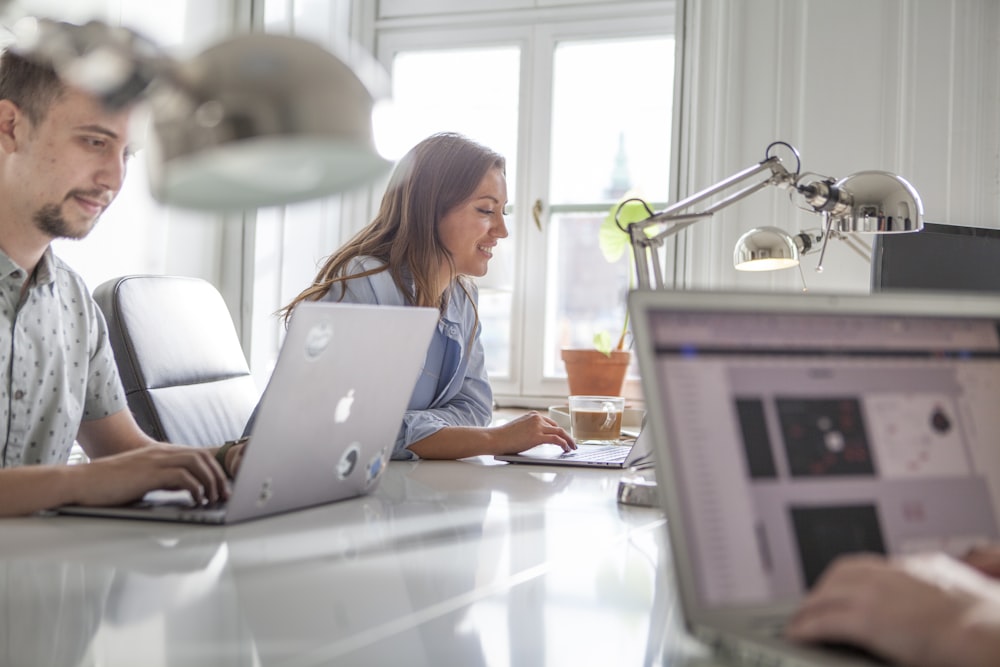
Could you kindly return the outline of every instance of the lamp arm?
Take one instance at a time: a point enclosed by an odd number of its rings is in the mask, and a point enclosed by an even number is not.
[[[665,240],[698,221],[702,220],[770,185],[783,186],[794,185],[796,176],[788,171],[777,156],[768,156],[762,161],[737,173],[654,214],[642,221],[630,223],[624,231],[628,232],[636,264],[637,287],[658,289],[663,287],[662,273],[655,252]],[[764,180],[746,187],[724,198],[700,212],[684,213],[685,210],[737,184],[763,172],[769,172],[769,176]],[[668,225],[664,230],[656,234],[650,234],[645,230],[657,225]],[[650,267],[654,273],[650,281]]]
[[[822,273],[823,269],[827,244],[830,239],[836,239],[842,241],[851,250],[870,263],[872,259],[871,249],[859,241],[853,234],[841,232],[833,227],[833,217],[828,213],[824,213],[825,221],[826,222],[822,236],[822,244],[820,250],[820,254],[817,265],[815,269],[816,273]],[[807,249],[803,251],[804,255],[809,250]]]
[[[734,253],[734,265],[740,270],[770,270],[798,264],[798,257],[812,249],[815,243],[820,242],[817,272],[822,272],[828,241],[832,238],[844,241],[850,249],[867,261],[871,262],[871,250],[850,234],[854,232],[889,233],[919,231],[922,227],[923,208],[918,193],[906,180],[892,173],[880,171],[863,171],[838,180],[814,174],[817,178],[809,183],[801,170],[801,162],[795,147],[777,140],[767,147],[764,160],[641,220],[624,226],[615,218],[619,228],[628,235],[634,253],[637,289],[658,289],[664,286],[656,252],[667,238],[770,185],[781,187],[801,196],[807,205],[799,208],[824,217],[824,228],[820,234],[802,233],[794,238],[778,228],[762,227],[751,230],[741,237]],[[692,206],[766,170],[771,172],[766,179],[745,187],[698,211],[688,211]],[[795,172],[790,172],[770,150],[781,144],[794,154],[796,162]]]
[[[856,253],[869,263],[872,259],[871,247],[860,242],[857,237],[852,234],[838,232],[834,232],[833,236],[844,242],[846,246]]]
[[[776,174],[789,174],[781,164],[780,158],[772,156],[759,163],[741,171],[705,189],[671,205],[647,219],[635,224],[648,225],[671,221],[676,218],[678,213],[698,203],[715,195],[744,180],[764,171],[771,171],[772,175],[760,185],[767,185]]]

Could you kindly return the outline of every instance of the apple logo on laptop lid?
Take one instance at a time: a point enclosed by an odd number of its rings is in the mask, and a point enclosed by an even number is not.
[[[334,419],[335,423],[340,424],[344,423],[349,419],[354,399],[355,389],[350,389],[347,394],[338,400],[334,414]]]

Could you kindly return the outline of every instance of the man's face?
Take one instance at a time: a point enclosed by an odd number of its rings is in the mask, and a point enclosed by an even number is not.
[[[74,89],[68,89],[53,102],[44,118],[38,125],[33,125],[22,115],[23,124],[18,139],[18,160],[14,175],[21,183],[19,191],[24,197],[18,208],[20,214],[29,215],[37,228],[49,237],[83,238],[90,232],[97,220],[119,191],[125,175],[128,146],[129,110],[109,112],[93,97]]]

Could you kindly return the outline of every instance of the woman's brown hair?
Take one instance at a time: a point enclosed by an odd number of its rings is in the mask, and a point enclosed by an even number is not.
[[[447,285],[440,285],[440,267],[443,261],[451,266],[451,280],[457,278],[452,257],[442,244],[438,234],[438,224],[448,211],[469,199],[490,169],[505,170],[505,160],[501,155],[457,133],[439,133],[424,139],[407,153],[395,167],[375,219],[327,259],[312,283],[280,311],[287,321],[298,302],[321,299],[334,283],[387,270],[400,290],[411,305],[443,309]],[[350,260],[361,256],[370,256],[381,260],[386,266],[358,274],[344,275]],[[412,284],[406,279],[404,271],[408,271]]]

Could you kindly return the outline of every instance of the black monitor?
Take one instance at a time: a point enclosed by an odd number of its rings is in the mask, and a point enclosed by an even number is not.
[[[986,292],[1000,293],[1000,229],[929,223],[925,223],[921,232],[877,235],[873,247],[871,283],[872,291],[909,290]]]

